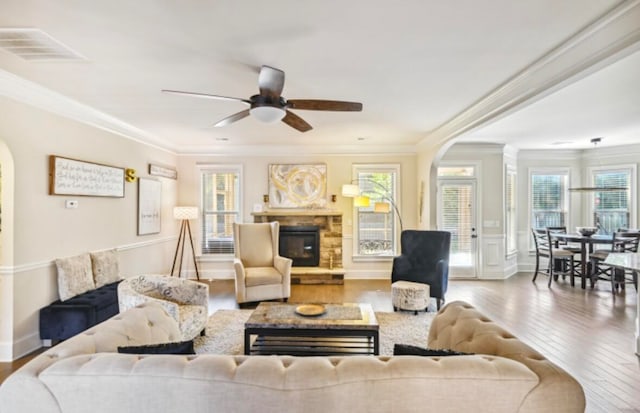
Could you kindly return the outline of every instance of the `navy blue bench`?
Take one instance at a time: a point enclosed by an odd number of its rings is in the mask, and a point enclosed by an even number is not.
[[[41,339],[54,341],[65,340],[119,313],[117,288],[120,281],[118,281],[81,294],[62,302],[58,300],[40,310],[39,330]]]

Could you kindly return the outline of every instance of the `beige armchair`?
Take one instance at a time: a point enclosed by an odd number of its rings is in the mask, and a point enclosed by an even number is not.
[[[235,281],[236,298],[238,303],[252,302],[273,299],[288,299],[290,295],[290,287],[292,259],[279,256],[278,250],[279,238],[279,222],[253,223],[241,224],[233,223],[235,253],[234,266],[236,276]]]
[[[118,299],[120,312],[147,302],[154,302],[160,304],[171,317],[177,322],[182,334],[182,340],[191,340],[199,334],[204,335],[208,317],[208,310],[209,290],[208,285],[199,282],[183,279],[160,275],[141,275],[125,279],[118,286]]]

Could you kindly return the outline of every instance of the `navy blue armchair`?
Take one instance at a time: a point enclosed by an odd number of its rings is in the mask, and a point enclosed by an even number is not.
[[[401,234],[401,255],[394,258],[391,277],[392,283],[398,281],[408,281],[428,284],[430,288],[430,296],[436,298],[438,311],[444,302],[445,294],[447,290],[448,281],[450,245],[451,236],[450,232],[442,231],[404,230]]]

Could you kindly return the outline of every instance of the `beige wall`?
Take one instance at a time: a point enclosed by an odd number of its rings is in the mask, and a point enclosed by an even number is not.
[[[48,195],[48,156],[52,154],[116,166],[136,169],[139,176],[147,176],[147,164],[151,162],[175,166],[176,158],[174,154],[137,143],[123,137],[0,97],[0,141],[7,146],[2,156],[2,259],[0,271],[0,360],[12,359],[39,346],[38,323],[38,310],[58,298],[54,259],[90,251],[114,248],[120,249],[121,272],[126,275],[142,272],[167,272],[171,264],[178,224],[172,219],[171,208],[175,205],[177,194],[177,181],[159,177],[162,184],[162,229],[160,234],[137,236],[137,183],[125,183],[125,198],[57,196]],[[78,209],[66,209],[64,205],[67,199],[79,200]],[[13,162],[13,173],[5,170],[7,155]]]
[[[268,193],[268,165],[274,163],[325,163],[327,167],[327,195],[337,194],[337,204],[328,206],[343,211],[343,262],[347,278],[386,278],[390,277],[391,259],[362,262],[352,262],[352,249],[353,211],[351,198],[341,197],[341,187],[352,180],[352,165],[357,164],[382,163],[398,163],[401,167],[401,199],[399,205],[405,229],[416,228],[418,199],[416,180],[417,172],[415,155],[321,155],[305,156],[283,155],[281,156],[247,156],[243,157],[223,156],[179,156],[179,173],[181,177],[178,198],[181,204],[200,205],[200,186],[197,165],[202,164],[222,164],[241,165],[243,170],[242,217],[243,222],[254,222],[251,214],[253,205],[257,203],[262,204],[262,195]],[[204,258],[199,269],[208,277],[227,278],[232,276],[231,258],[215,260]]]

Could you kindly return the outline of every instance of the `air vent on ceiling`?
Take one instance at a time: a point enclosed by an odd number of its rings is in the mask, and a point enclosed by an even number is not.
[[[0,28],[0,48],[16,55],[28,61],[61,61],[84,60],[86,59],[81,55],[55,39],[40,29]]]

